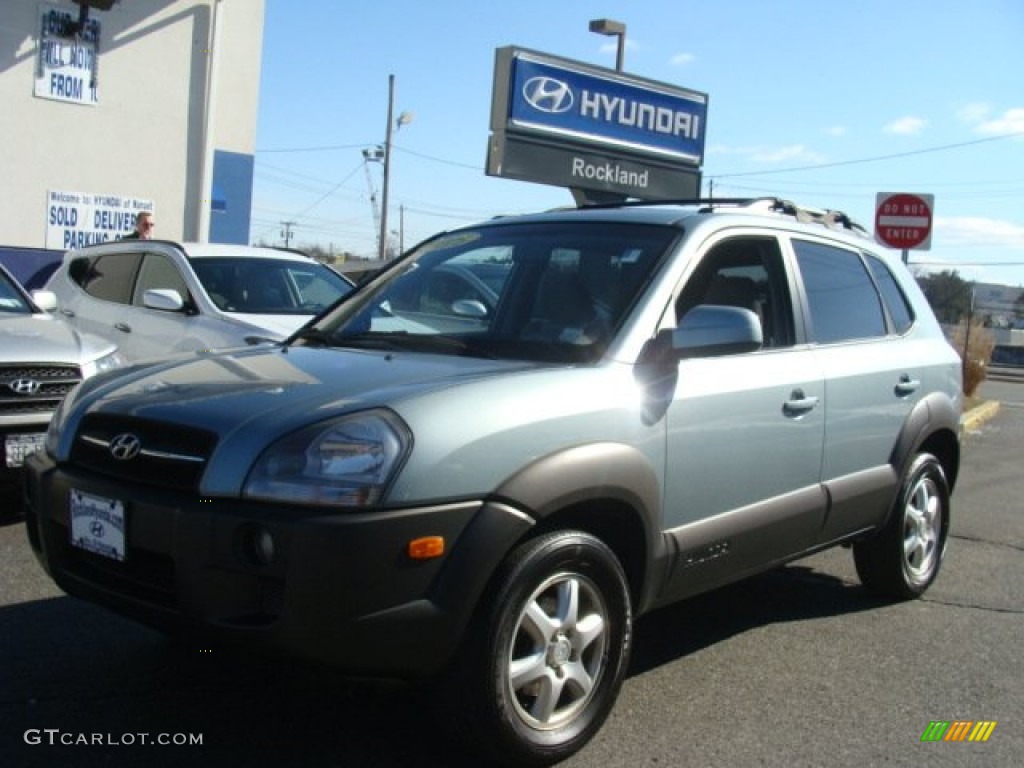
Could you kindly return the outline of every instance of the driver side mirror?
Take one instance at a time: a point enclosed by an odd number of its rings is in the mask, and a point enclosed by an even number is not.
[[[672,333],[672,347],[680,358],[692,358],[744,353],[759,350],[763,345],[763,336],[759,317],[752,311],[744,308],[716,305],[698,305],[684,315]]]

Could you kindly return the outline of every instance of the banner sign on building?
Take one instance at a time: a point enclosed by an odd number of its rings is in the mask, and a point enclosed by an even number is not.
[[[67,250],[76,249],[86,245],[105,242],[122,238],[133,230],[136,217],[140,211],[155,212],[154,201],[127,196],[50,190],[47,194],[47,212],[45,245],[46,249]]]
[[[647,199],[666,197],[693,197],[699,194],[700,172],[704,151],[708,98],[706,94],[620,72],[513,47],[497,49],[487,173]],[[545,155],[543,161],[531,162],[530,147]]]
[[[79,30],[77,14],[65,8],[43,4],[40,10],[40,31],[34,93],[36,97],[93,106],[98,102],[96,75],[101,27],[98,20],[91,18],[87,20],[83,29]]]

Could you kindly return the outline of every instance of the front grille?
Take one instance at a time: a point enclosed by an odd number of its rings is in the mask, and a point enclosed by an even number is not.
[[[71,461],[76,467],[114,478],[157,487],[195,491],[217,440],[212,432],[171,424],[128,417],[91,414],[84,418],[73,445]],[[117,459],[111,449],[115,439],[126,435],[135,436],[140,449],[137,455],[126,459]]]
[[[47,413],[54,411],[63,399],[83,378],[79,366],[55,364],[26,364],[4,365],[0,364],[0,415],[13,415]]]

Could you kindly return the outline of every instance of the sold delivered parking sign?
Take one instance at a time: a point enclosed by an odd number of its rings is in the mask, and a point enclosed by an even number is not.
[[[130,196],[51,190],[47,192],[47,214],[45,248],[60,250],[76,249],[86,245],[120,239],[132,231],[138,213],[142,211],[154,212],[154,201]]]

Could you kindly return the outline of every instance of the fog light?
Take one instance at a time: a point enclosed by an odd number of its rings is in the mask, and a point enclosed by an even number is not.
[[[260,526],[251,526],[246,529],[242,536],[242,552],[247,559],[254,564],[261,566],[266,566],[272,563],[276,554],[276,546],[274,538],[270,531]]]

